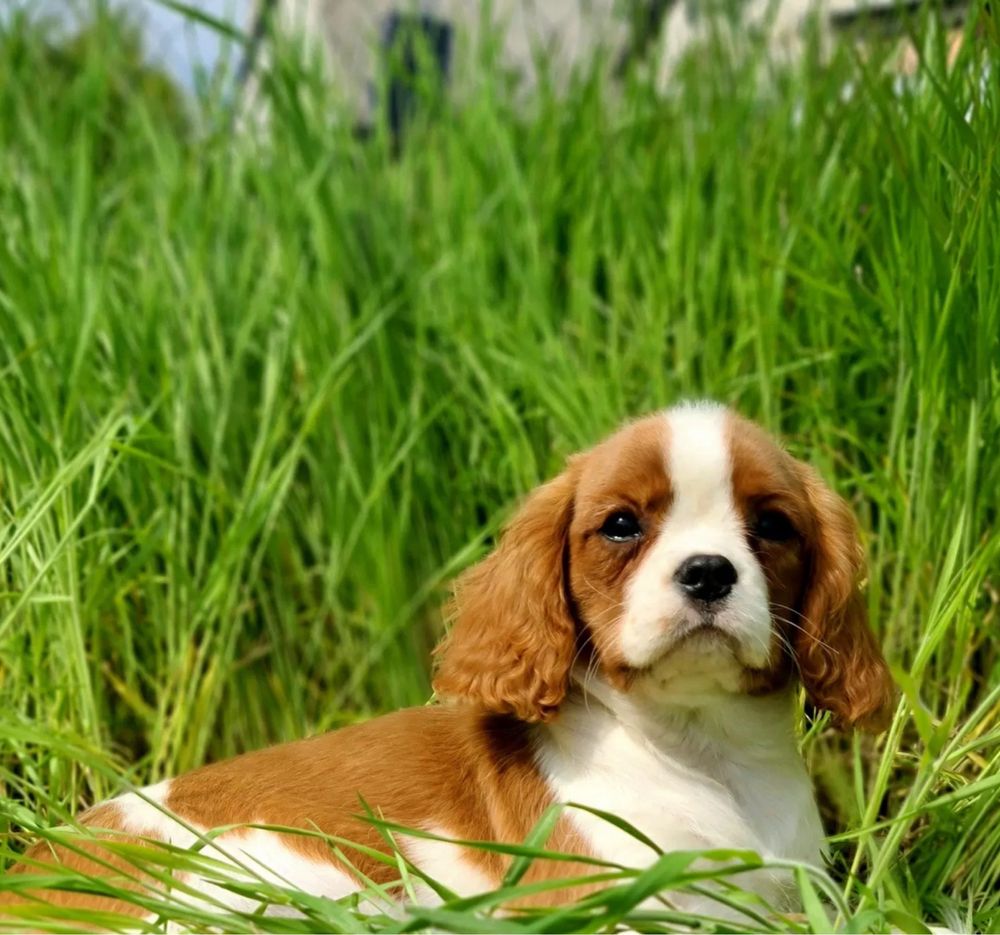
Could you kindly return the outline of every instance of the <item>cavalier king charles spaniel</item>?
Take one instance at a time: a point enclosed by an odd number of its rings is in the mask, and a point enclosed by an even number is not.
[[[719,405],[690,403],[629,423],[599,445],[572,457],[559,475],[530,494],[490,555],[460,577],[454,590],[451,631],[437,651],[436,704],[404,710],[354,726],[217,763],[96,805],[80,821],[101,832],[70,847],[40,841],[12,873],[51,873],[55,862],[90,876],[117,876],[127,864],[103,842],[150,838],[201,852],[272,882],[336,899],[359,890],[363,877],[390,887],[400,879],[398,865],[377,859],[388,845],[368,814],[424,834],[395,833],[396,844],[414,868],[462,896],[497,888],[512,858],[455,841],[522,842],[551,804],[574,803],[560,812],[547,848],[633,867],[649,866],[663,850],[750,849],[766,858],[822,863],[823,835],[814,795],[797,743],[798,688],[841,729],[883,730],[893,711],[895,691],[858,593],[864,560],[851,510],[810,467],[790,456],[760,428]],[[4,897],[9,913],[28,900],[144,915],[144,908],[91,891],[51,891],[23,881]],[[251,912],[258,903],[190,873],[176,898],[203,899]],[[764,867],[737,878],[780,908],[793,902],[787,876]],[[582,871],[573,862],[537,860],[523,880],[548,880]],[[644,842],[596,813],[616,814],[644,834]],[[544,891],[535,902],[566,901],[577,891]],[[704,909],[701,896],[680,893],[674,903]],[[154,886],[131,869],[127,887]],[[416,874],[417,897],[436,898]],[[269,830],[262,825],[305,829],[306,835]]]

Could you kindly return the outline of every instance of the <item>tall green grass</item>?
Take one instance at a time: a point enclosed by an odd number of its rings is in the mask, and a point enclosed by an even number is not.
[[[14,860],[30,830],[47,833],[82,804],[214,759],[429,699],[428,652],[443,627],[438,609],[451,576],[482,554],[517,498],[622,419],[691,396],[712,396],[763,422],[825,473],[858,510],[870,554],[867,603],[906,696],[890,733],[873,742],[811,730],[804,745],[831,834],[831,879],[801,877],[808,915],[766,923],[782,931],[915,929],[917,917],[982,931],[1000,929],[1000,643],[997,639],[1000,537],[1000,93],[996,21],[976,6],[956,66],[947,69],[942,32],[931,16],[913,21],[921,71],[901,85],[879,57],[842,45],[824,60],[815,43],[791,66],[704,50],[685,62],[665,96],[638,72],[614,86],[597,70],[559,94],[544,80],[529,101],[514,94],[483,52],[478,92],[413,124],[399,149],[382,128],[358,140],[336,92],[294,47],[274,49],[260,92],[267,119],[236,129],[223,99],[208,92],[186,121],[154,95],[134,93],[121,25],[100,15],[72,65],[53,75],[48,31],[22,17],[9,18],[0,39],[0,821],[0,865]],[[346,906],[277,893],[307,911],[305,922],[190,913],[161,901],[162,917],[243,930],[397,930],[428,924],[444,930],[595,930],[620,920],[657,931],[692,919],[635,914],[643,888],[626,872],[597,908],[504,920],[461,900],[400,920],[359,920]],[[651,872],[655,890],[687,871],[667,858]],[[134,856],[161,867],[184,856]]]

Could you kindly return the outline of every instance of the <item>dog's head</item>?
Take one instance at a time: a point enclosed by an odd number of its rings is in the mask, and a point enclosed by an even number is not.
[[[566,695],[575,666],[625,692],[651,687],[684,705],[723,693],[761,694],[779,689],[798,676],[815,706],[831,711],[837,724],[879,730],[891,713],[894,691],[887,667],[868,625],[858,585],[864,561],[852,513],[811,468],[788,455],[761,429],[719,406],[685,405],[630,424],[594,448],[573,457],[562,474],[533,492],[510,524],[494,552],[459,578],[455,589],[452,630],[439,651],[435,691],[531,722],[551,718]]]

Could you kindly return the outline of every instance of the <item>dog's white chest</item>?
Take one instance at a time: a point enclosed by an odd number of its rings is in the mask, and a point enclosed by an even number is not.
[[[538,761],[558,801],[584,805],[612,813],[634,826],[663,850],[748,849],[767,857],[801,860],[817,864],[821,861],[822,834],[810,782],[790,736],[786,748],[757,745],[751,731],[744,746],[702,742],[699,737],[676,736],[676,746],[671,746],[669,733],[661,734],[658,742],[601,706],[580,704],[568,706],[557,722],[541,734]],[[593,814],[571,808],[567,815],[597,857],[638,868],[649,864],[657,857],[648,845]]]

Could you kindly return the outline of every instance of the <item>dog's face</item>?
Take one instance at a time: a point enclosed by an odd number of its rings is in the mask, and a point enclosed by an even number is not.
[[[580,468],[569,533],[569,589],[604,675],[626,689],[639,673],[648,673],[666,682],[683,681],[689,690],[721,688],[735,691],[785,671],[783,645],[805,581],[806,559],[803,536],[810,532],[805,497],[789,459],[757,429],[716,408],[685,408],[632,425],[591,451]]]
[[[879,728],[888,714],[894,692],[885,664],[868,628],[857,586],[862,560],[852,515],[810,468],[787,455],[762,430],[719,406],[682,406],[631,424],[594,448],[573,458],[561,475],[535,492],[512,522],[495,552],[461,578],[456,588],[454,629],[445,644],[435,686],[441,694],[472,698],[490,710],[512,713],[527,721],[552,717],[567,692],[574,666],[626,692],[652,688],[675,703],[696,705],[718,692],[759,694],[780,689],[797,673],[816,705],[832,711],[839,724]]]

